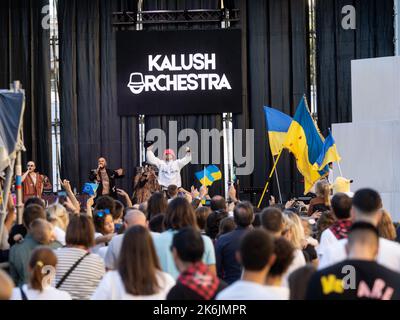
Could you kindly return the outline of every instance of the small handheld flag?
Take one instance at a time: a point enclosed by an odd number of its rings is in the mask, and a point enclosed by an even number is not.
[[[85,183],[83,189],[83,193],[90,195],[88,196],[92,196],[96,193],[98,186],[98,184],[96,183]]]
[[[209,165],[202,170],[195,173],[195,177],[199,180],[202,185],[207,186],[211,186],[213,182],[222,179],[222,174],[218,167],[215,165]]]

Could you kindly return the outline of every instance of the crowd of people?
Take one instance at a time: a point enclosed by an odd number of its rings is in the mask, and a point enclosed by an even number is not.
[[[333,194],[326,179],[316,183],[314,197],[309,204],[293,200],[283,204],[276,203],[272,197],[268,207],[260,209],[245,201],[240,201],[233,185],[229,190],[229,199],[216,195],[209,195],[206,187],[186,191],[173,184],[161,192],[154,192],[146,202],[133,203],[127,193],[110,185],[106,186],[113,196],[91,196],[84,206],[77,200],[68,181],[64,179],[63,186],[67,193],[67,202],[48,205],[38,196],[28,197],[24,204],[22,224],[16,224],[15,208],[10,200],[3,236],[0,245],[0,258],[5,268],[0,271],[0,299],[27,300],[120,300],[137,299],[178,300],[271,300],[340,299],[400,299],[400,250],[395,225],[384,207],[379,193],[371,189],[362,189],[352,194],[337,192]]]

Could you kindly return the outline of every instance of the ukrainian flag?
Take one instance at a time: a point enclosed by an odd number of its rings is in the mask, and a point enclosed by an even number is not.
[[[288,130],[290,126],[292,121],[291,117],[275,109],[265,106],[264,110],[268,133],[269,138],[269,142],[272,155],[274,156],[278,155],[281,150],[286,138]]]
[[[215,180],[211,173],[206,169],[208,168],[204,168],[204,169],[195,173],[195,177],[199,180],[201,184],[207,186],[211,186],[212,184]]]
[[[314,168],[316,169],[320,169],[325,167],[328,163],[333,162],[338,162],[342,159],[338,153],[336,146],[335,141],[330,131],[328,136],[325,140],[323,145],[323,149],[319,156],[314,164]]]
[[[222,179],[222,174],[218,167],[215,165],[210,165],[206,167],[206,169],[211,175],[214,179],[214,181],[216,181]]]
[[[295,156],[298,169],[304,178],[305,193],[309,192],[315,182],[328,173],[328,170],[319,171],[314,169],[313,165],[317,160],[320,155],[323,148],[323,138],[320,134],[318,129],[311,116],[305,102],[304,96],[297,108],[295,115],[288,131],[286,139],[283,145],[283,147],[288,149]]]

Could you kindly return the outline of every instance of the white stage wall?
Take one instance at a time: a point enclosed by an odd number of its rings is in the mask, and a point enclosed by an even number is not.
[[[344,176],[354,180],[352,191],[365,187],[371,187],[376,189],[381,193],[385,207],[392,215],[394,221],[400,221],[400,56],[374,59],[356,60],[352,61],[352,109],[353,123],[333,124],[332,130],[339,152],[342,157],[341,168]],[[334,175],[339,176],[337,165],[335,166]]]

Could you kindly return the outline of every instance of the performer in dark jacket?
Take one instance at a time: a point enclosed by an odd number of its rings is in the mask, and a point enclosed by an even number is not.
[[[117,197],[117,192],[115,184],[115,180],[124,176],[123,169],[112,170],[107,168],[107,162],[105,158],[102,157],[98,159],[98,168],[90,171],[89,176],[90,181],[99,183],[97,191],[97,197],[104,196],[108,195],[116,199]]]

